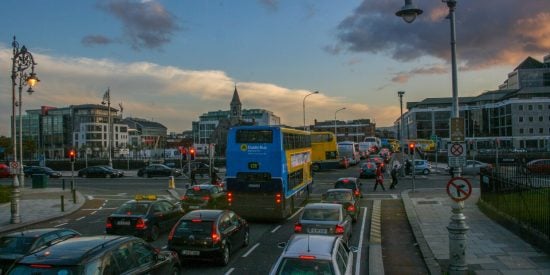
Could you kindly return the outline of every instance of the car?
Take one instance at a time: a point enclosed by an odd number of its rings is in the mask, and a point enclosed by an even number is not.
[[[0,164],[0,178],[6,178],[11,176],[9,166],[5,164],[1,163]]]
[[[38,166],[24,166],[23,170],[26,177],[31,177],[35,174],[43,174],[47,175],[51,178],[57,178],[62,177],[61,173],[52,169],[48,167]]]
[[[339,164],[339,168],[343,169],[347,169],[350,165],[349,160],[347,157],[344,157],[340,159]]]
[[[353,254],[348,247],[347,242],[340,236],[329,236],[301,234],[293,234],[286,244],[284,242],[279,246],[284,246],[284,250],[271,269],[269,275],[298,274],[316,274],[339,275],[349,275],[353,274]]]
[[[170,274],[181,274],[181,265],[175,252],[169,251],[162,251],[152,246],[141,239],[131,236],[122,236],[101,235],[73,238],[60,242],[34,253],[21,258],[8,273],[12,275],[33,274],[67,274],[76,275],[99,274],[155,274],[159,275]]]
[[[334,203],[307,203],[304,207],[300,216],[294,227],[294,233],[330,235],[342,235],[346,242],[351,239],[352,231],[352,218],[347,213],[342,204]]]
[[[427,175],[431,173],[431,168],[432,170],[431,164],[429,161],[425,160],[416,160],[415,158],[414,163],[414,170],[415,174],[420,174]]]
[[[113,178],[118,177],[118,174],[114,171],[110,169],[108,169],[102,166],[91,166],[82,169],[78,171],[78,177],[89,178],[97,177],[104,178]]]
[[[168,232],[177,221],[183,216],[184,212],[179,203],[175,204],[165,199],[158,199],[156,195],[136,195],[134,200],[130,200],[119,207],[110,215],[106,218],[105,229],[107,234],[122,235],[133,235],[151,241],[157,240],[161,232]]]
[[[184,173],[189,174],[189,172],[195,169],[195,172],[197,176],[202,177],[209,176],[210,174],[210,167],[208,164],[201,162],[197,161],[193,161],[195,162],[186,163],[183,167],[182,169]],[[219,173],[219,169],[216,167],[212,167],[215,173]]]
[[[351,216],[353,222],[356,222],[358,218],[360,210],[359,205],[359,200],[355,198],[352,189],[328,189],[322,196],[321,202],[330,203],[335,203],[342,204],[346,210],[347,214]]]
[[[181,198],[181,204],[184,211],[187,212],[191,210],[202,209],[227,209],[228,207],[227,193],[222,187],[218,185],[206,184],[201,184],[197,185],[194,185],[188,188],[185,193]]]
[[[527,168],[528,171],[534,174],[546,174],[546,175],[550,174],[550,159],[538,159],[529,162],[526,164]]]
[[[372,162],[366,162],[362,164],[360,169],[359,178],[374,178],[376,175],[376,171],[377,167],[376,163]]]
[[[103,167],[107,169],[112,170],[117,177],[124,177],[125,174],[123,170],[115,169],[108,165],[100,165]]]
[[[240,247],[244,247],[249,245],[249,225],[247,221],[231,210],[207,210],[203,209],[192,211],[183,216],[172,229],[168,237],[167,248],[179,254],[180,260],[189,260],[193,259],[200,260],[214,261],[223,266],[229,264],[230,255]]]
[[[466,160],[465,165],[463,166],[461,170],[461,174],[465,175],[468,174],[473,175],[477,175],[479,174],[481,169],[492,169],[492,165],[490,164],[475,160]],[[449,173],[452,177],[454,174],[454,169],[455,168],[451,167],[447,169]]]
[[[11,265],[19,258],[40,249],[53,244],[70,238],[77,237],[81,235],[79,232],[69,229],[61,228],[42,228],[38,229],[31,229],[9,233],[0,237],[0,274],[5,274]]]
[[[382,172],[385,172],[385,162],[384,158],[383,158],[379,155],[369,155],[369,159],[368,157],[367,162],[372,162],[376,163],[376,165],[381,167],[382,168]]]
[[[177,177],[182,175],[182,173],[180,169],[172,168],[162,164],[151,164],[151,165],[139,169],[137,173],[138,177],[148,177],[148,178],[156,176],[173,176]]]
[[[359,178],[351,177],[342,177],[344,178],[339,178],[335,183],[333,188],[344,188],[353,190],[354,194],[356,198],[360,198],[362,197],[362,193],[360,188],[361,184],[361,183]]]

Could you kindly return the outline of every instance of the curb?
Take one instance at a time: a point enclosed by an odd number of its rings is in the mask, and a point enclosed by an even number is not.
[[[382,250],[382,239],[381,234],[382,230],[381,217],[381,200],[374,200],[372,210],[372,214],[370,230],[369,247],[369,258],[368,260],[369,270],[368,274],[384,274],[384,268]]]
[[[435,257],[433,253],[429,247],[427,242],[420,227],[417,215],[412,202],[409,196],[410,189],[402,192],[401,195],[404,206],[406,211],[407,217],[415,238],[423,257],[423,259],[430,274],[442,274],[441,268]]]

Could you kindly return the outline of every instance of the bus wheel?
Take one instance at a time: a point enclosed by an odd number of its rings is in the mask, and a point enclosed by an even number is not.
[[[313,165],[312,163],[312,169],[315,173],[316,172],[320,171],[320,165],[318,163],[314,163]]]

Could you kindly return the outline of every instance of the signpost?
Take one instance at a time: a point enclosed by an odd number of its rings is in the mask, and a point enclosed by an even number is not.
[[[449,181],[446,187],[447,194],[448,194],[450,198],[456,202],[460,202],[465,200],[470,197],[470,196],[472,192],[472,186],[470,182],[465,178],[461,177],[455,177],[450,180]]]
[[[466,161],[466,148],[467,148],[465,143],[452,143],[448,148],[448,163],[449,167],[457,168],[458,167],[462,167],[465,165]]]

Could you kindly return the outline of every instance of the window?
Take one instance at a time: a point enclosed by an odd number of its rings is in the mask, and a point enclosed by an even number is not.
[[[518,108],[518,110],[521,110],[519,111],[523,110],[523,105],[519,105]]]
[[[543,108],[543,106],[542,105],[538,105],[538,110],[542,110]]]
[[[544,131],[543,130],[543,128],[539,128],[539,132],[541,135]]]
[[[524,133],[524,129],[522,128],[520,128],[519,131],[520,134],[523,134]]]
[[[532,122],[533,121],[533,117],[529,117],[529,122]]]
[[[533,106],[532,105],[528,105],[528,110],[533,110]]]
[[[338,242],[337,253],[336,258],[338,269],[339,269],[341,274],[345,274],[346,272],[349,253],[347,248],[343,242]]]
[[[534,132],[533,128],[530,128],[529,131],[530,134],[533,134]]]
[[[542,122],[543,121],[543,117],[541,116],[539,116],[539,121]]]
[[[519,122],[523,122],[523,117],[519,117]]]
[[[119,267],[119,273],[123,273],[137,267],[137,263],[133,258],[130,252],[131,250],[131,243],[126,243],[124,244],[123,244],[113,251],[113,256]]]
[[[136,257],[136,261],[138,265],[139,266],[149,264],[153,262],[155,254],[151,248],[144,243],[140,242],[137,242],[133,244],[133,249],[132,254]]]

